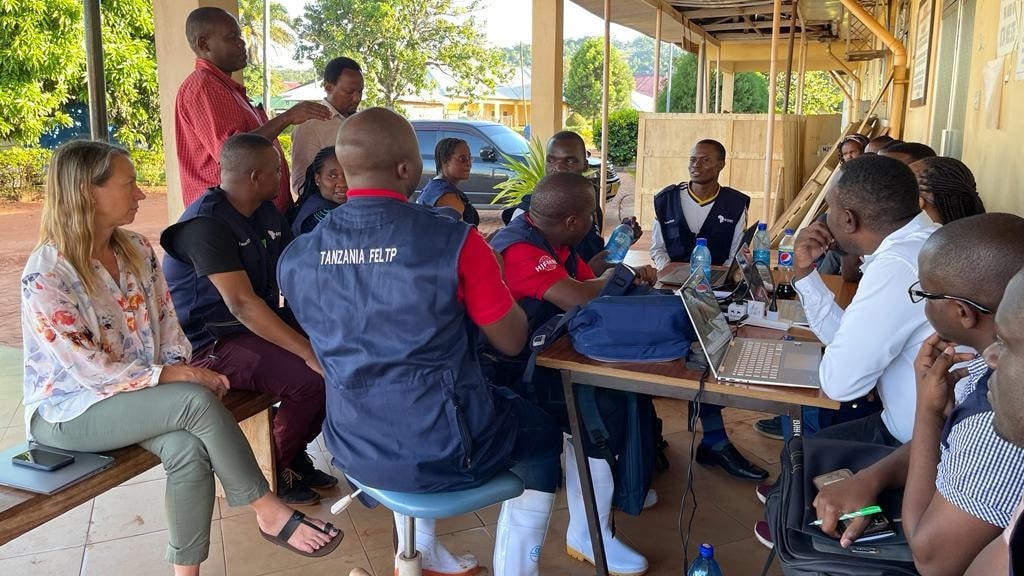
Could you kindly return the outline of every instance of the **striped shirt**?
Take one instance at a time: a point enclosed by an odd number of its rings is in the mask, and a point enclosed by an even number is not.
[[[1024,492],[1024,450],[997,436],[993,427],[993,411],[987,411],[966,418],[953,426],[945,442],[940,444],[940,457],[936,478],[936,490],[950,503],[977,518],[1001,528],[1007,527]],[[955,402],[959,405],[973,392],[988,368],[983,358],[979,356],[967,364],[969,376],[960,381],[955,387]]]

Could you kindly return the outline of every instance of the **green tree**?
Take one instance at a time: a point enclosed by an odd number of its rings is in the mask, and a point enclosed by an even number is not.
[[[757,72],[745,72],[735,74],[734,86],[733,109],[728,111],[735,113],[768,113],[768,84],[767,75]]]
[[[696,88],[696,74],[697,68],[695,55],[688,52],[677,53],[674,58],[669,99],[671,112],[686,112],[691,113],[695,111]],[[665,87],[660,91],[656,103],[657,111],[665,113],[665,91],[670,89],[667,82]]]
[[[87,102],[82,6],[74,0],[7,0],[0,3],[0,138],[29,143],[36,141],[43,133],[72,122],[64,107],[74,100]],[[144,145],[155,147],[160,145],[159,107],[153,32],[152,3],[144,0],[109,0],[101,4],[103,46],[109,120],[119,141],[129,146]]]
[[[572,109],[589,118],[596,118],[601,112],[604,56],[602,40],[594,37],[586,39],[574,53],[570,62],[569,71],[565,79],[564,92],[566,101]],[[609,110],[612,111],[629,107],[631,93],[634,87],[634,80],[629,69],[618,50],[612,47],[610,53]]]
[[[803,103],[803,110],[805,114],[830,114],[841,113],[843,104],[843,94],[826,71],[809,71],[805,73]],[[779,74],[776,109],[781,111],[783,107],[783,88],[786,74]],[[795,73],[791,82],[790,99],[790,111],[795,111],[796,95],[798,78]]]
[[[263,25],[264,7],[263,0],[238,0],[239,24],[247,47],[248,65],[243,72],[246,89],[250,99],[262,95],[263,73],[262,67],[263,45]],[[291,48],[295,40],[295,34],[291,26],[291,21],[285,7],[277,2],[270,2],[270,48]],[[271,93],[276,94],[283,90],[283,82],[275,76],[270,68],[267,73],[271,75]]]
[[[61,109],[77,91],[76,82],[84,73],[83,31],[81,24],[81,4],[73,0],[25,0],[0,4],[0,138],[27,143],[37,140],[42,133],[58,126],[68,126],[72,119]]]
[[[432,65],[453,78],[454,82],[448,94],[472,100],[478,95],[492,91],[504,77],[500,51],[489,47],[477,17],[482,0],[312,0],[297,23],[298,41],[297,56],[312,59],[318,70],[332,57],[348,54],[361,58],[366,82],[365,102],[394,108],[401,96],[423,92],[432,86],[427,65]]]

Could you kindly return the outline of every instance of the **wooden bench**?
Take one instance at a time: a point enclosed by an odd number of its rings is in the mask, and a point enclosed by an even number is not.
[[[0,546],[5,543],[146,471],[160,463],[159,458],[137,445],[104,453],[117,459],[111,467],[66,489],[51,495],[43,495],[0,486]],[[249,440],[260,467],[274,488],[275,480],[272,444],[270,406],[278,400],[274,397],[253,392],[232,390],[223,399],[224,405],[231,411]],[[218,482],[218,495],[222,491]]]

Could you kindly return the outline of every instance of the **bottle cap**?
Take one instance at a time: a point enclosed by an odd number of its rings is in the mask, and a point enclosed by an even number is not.
[[[764,222],[759,222],[757,226],[757,229],[760,230],[766,230],[767,228],[767,224]]]
[[[706,238],[705,238],[700,237],[696,239],[696,244],[702,246],[706,246],[707,242]]]
[[[713,546],[703,542],[700,546],[699,553],[702,558],[713,558],[714,552]]]
[[[787,228],[784,230],[784,234],[786,235],[790,235],[794,234],[794,230],[789,228]]]

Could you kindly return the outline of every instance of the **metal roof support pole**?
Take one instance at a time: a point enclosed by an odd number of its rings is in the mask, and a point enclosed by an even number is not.
[[[660,4],[656,11],[656,32],[654,54],[654,82],[651,112],[657,112],[658,91],[660,87],[660,67],[662,35],[662,23],[663,13]],[[672,74],[670,69],[669,74]]]
[[[796,98],[796,115],[803,115],[803,106],[806,70],[806,63],[807,47],[806,34],[802,31],[800,44],[800,48],[798,64],[798,80]]]
[[[787,69],[784,87],[783,109],[782,110],[783,114],[789,114],[790,106],[790,98],[792,78],[796,23],[797,19],[797,3],[795,0],[794,5],[794,9],[790,16],[787,55]]]
[[[695,112],[700,113],[706,113],[706,101],[707,91],[706,80],[707,76],[706,71],[707,62],[706,43],[701,41],[698,48],[696,76]]]
[[[609,121],[608,117],[609,109],[610,57],[610,34],[611,12],[611,0],[604,0],[604,36],[603,51],[604,55],[602,88],[601,131],[601,163],[600,196],[598,202],[602,213],[604,213],[605,201],[607,194],[607,167],[609,159]],[[598,227],[603,229],[603,221]]]
[[[893,55],[892,66],[893,87],[892,98],[893,104],[890,111],[890,134],[895,138],[901,138],[905,111],[908,80],[907,51],[904,45],[898,40],[868,12],[861,5],[858,0],[841,0],[842,4],[850,14],[858,19],[890,49]]]
[[[100,0],[83,0],[83,18],[84,22],[89,109],[90,131],[92,140],[108,141],[108,127],[105,80],[103,64],[103,49],[102,45],[100,4]]]
[[[770,211],[772,188],[772,164],[774,148],[774,139],[776,112],[777,84],[777,52],[779,43],[781,11],[781,0],[774,0],[773,5],[772,35],[770,51],[771,55],[769,77],[769,89],[765,152],[765,162],[763,174],[764,182],[764,199],[762,209],[762,221],[771,225]]]
[[[721,61],[721,47],[720,45],[716,47],[715,87],[715,92],[716,112],[721,114],[722,110],[722,84]]]

